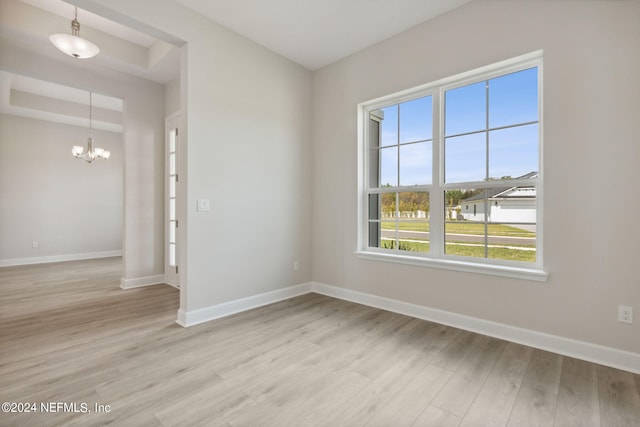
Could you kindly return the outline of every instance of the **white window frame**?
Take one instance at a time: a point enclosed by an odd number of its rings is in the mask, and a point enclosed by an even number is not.
[[[358,104],[358,227],[356,256],[367,259],[493,275],[538,281],[546,281],[548,276],[543,263],[543,117],[543,58],[542,51],[536,51],[400,92]],[[445,183],[443,165],[444,147],[444,95],[446,90],[471,84],[530,68],[538,67],[538,177],[535,182],[536,188],[536,261],[532,263],[482,258],[464,257],[444,254],[444,191],[451,189],[476,188],[486,189],[504,187],[504,182],[496,181],[483,181],[471,183]],[[432,96],[433,107],[432,184],[407,187],[393,187],[394,192],[411,191],[429,191],[430,252],[426,253],[392,250],[369,246],[368,232],[369,222],[368,199],[369,194],[380,192],[376,187],[369,188],[369,118],[371,112],[395,104],[401,103],[426,96]],[[510,180],[510,184],[518,182]]]

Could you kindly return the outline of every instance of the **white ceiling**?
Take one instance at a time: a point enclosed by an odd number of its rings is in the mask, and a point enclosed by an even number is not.
[[[96,44],[100,49],[100,54],[89,60],[76,60],[75,66],[82,67],[91,64],[165,84],[178,77],[180,66],[179,48],[149,35],[112,21],[78,7],[78,20],[80,24],[80,35]],[[0,0],[0,33],[6,41],[20,46],[21,51],[26,48],[35,55],[70,60],[49,41],[49,35],[56,33],[71,34],[71,22],[74,17],[74,6],[61,0]]]
[[[101,31],[140,46],[148,48],[152,46],[156,39],[148,35],[97,15],[85,10],[79,9],[78,14],[78,20],[81,24],[81,36],[83,26],[87,26]],[[22,2],[46,11],[63,18],[71,22],[74,16],[74,6],[61,0],[21,0]],[[60,29],[62,33],[63,29],[65,33],[70,32],[70,25],[69,28]]]
[[[101,94],[92,94],[91,107],[88,91],[78,89],[0,70],[0,113],[88,128],[89,124],[89,109],[91,108],[93,119],[91,124],[93,129],[97,129],[121,133],[123,129],[122,122],[123,100]]]
[[[180,68],[180,49],[153,37],[79,8],[77,18],[81,25],[80,35],[97,44],[102,51],[96,57],[86,60],[74,59],[60,52],[49,40],[50,35],[56,33],[71,34],[71,21],[74,17],[74,6],[61,0],[0,0],[0,34],[3,52],[9,56],[12,50],[27,53],[36,57],[67,62],[75,67],[88,69],[93,72],[97,69],[104,68],[165,84],[178,77]],[[45,81],[0,70],[0,113],[88,128],[89,91]],[[92,101],[93,107],[93,128],[115,132],[122,132],[122,100],[94,92]]]
[[[175,0],[216,22],[310,69],[315,70],[458,7],[471,0]]]
[[[315,70],[466,3],[471,0],[174,0],[220,24],[274,51],[311,70]],[[79,67],[103,67],[162,83],[168,83],[179,76],[179,48],[148,35],[82,9],[78,9],[78,20],[81,24],[80,35],[92,41],[101,48],[100,54],[89,60],[78,60],[67,57],[56,49],[48,40],[49,35],[55,33],[70,33],[70,23],[74,16],[74,6],[61,0],[0,0],[0,35],[5,43],[14,44],[39,56],[72,61]],[[87,126],[87,92],[72,88],[9,73],[0,71],[0,112],[79,126]],[[121,130],[122,101],[95,94],[93,101],[96,117],[94,127],[117,132]]]
[[[315,70],[467,3],[472,0],[174,0],[220,24],[274,51],[311,70]],[[102,47],[107,46],[93,61],[103,62],[105,66],[134,75],[163,83],[167,83],[179,74],[178,50],[151,36],[82,9],[78,9],[78,20],[81,25],[80,34]],[[20,11],[27,19],[7,25],[19,27],[21,32],[27,32],[34,38],[45,42],[48,37],[47,29],[70,34],[70,23],[74,15],[74,6],[62,0],[20,0],[20,4],[29,5]],[[154,46],[156,53],[158,45],[165,45],[166,56],[161,60],[149,65],[146,57],[138,63],[131,64],[132,46],[137,46],[144,57]],[[42,49],[53,49],[49,43],[42,43]],[[128,56],[129,61],[121,59]]]

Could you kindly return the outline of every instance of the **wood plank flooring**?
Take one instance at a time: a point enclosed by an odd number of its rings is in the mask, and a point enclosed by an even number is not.
[[[640,376],[477,334],[315,294],[306,295],[186,329],[174,324],[179,297],[177,289],[164,285],[123,291],[119,286],[121,262],[120,258],[0,268],[0,401],[37,404],[37,413],[0,413],[0,426],[104,425],[133,426],[593,426],[640,426]],[[41,402],[58,411],[42,413]],[[109,405],[109,411],[96,411],[95,405]]]

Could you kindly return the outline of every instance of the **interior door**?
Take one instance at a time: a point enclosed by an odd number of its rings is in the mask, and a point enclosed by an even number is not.
[[[177,262],[178,232],[179,223],[177,215],[178,189],[178,182],[179,178],[178,167],[178,154],[179,136],[178,123],[179,115],[175,114],[165,119],[165,134],[166,142],[165,157],[166,161],[165,172],[165,198],[166,202],[165,227],[165,282],[176,287],[180,286],[178,276],[179,267]]]

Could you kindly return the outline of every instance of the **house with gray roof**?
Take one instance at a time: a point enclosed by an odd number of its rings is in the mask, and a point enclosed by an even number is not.
[[[490,189],[460,201],[460,215],[466,220],[484,222],[486,214],[487,216],[487,222],[502,223],[536,223],[536,186],[521,185],[517,186],[505,187]],[[537,178],[538,172],[531,172],[527,174],[519,177],[517,179]],[[485,194],[488,196],[485,203]]]

